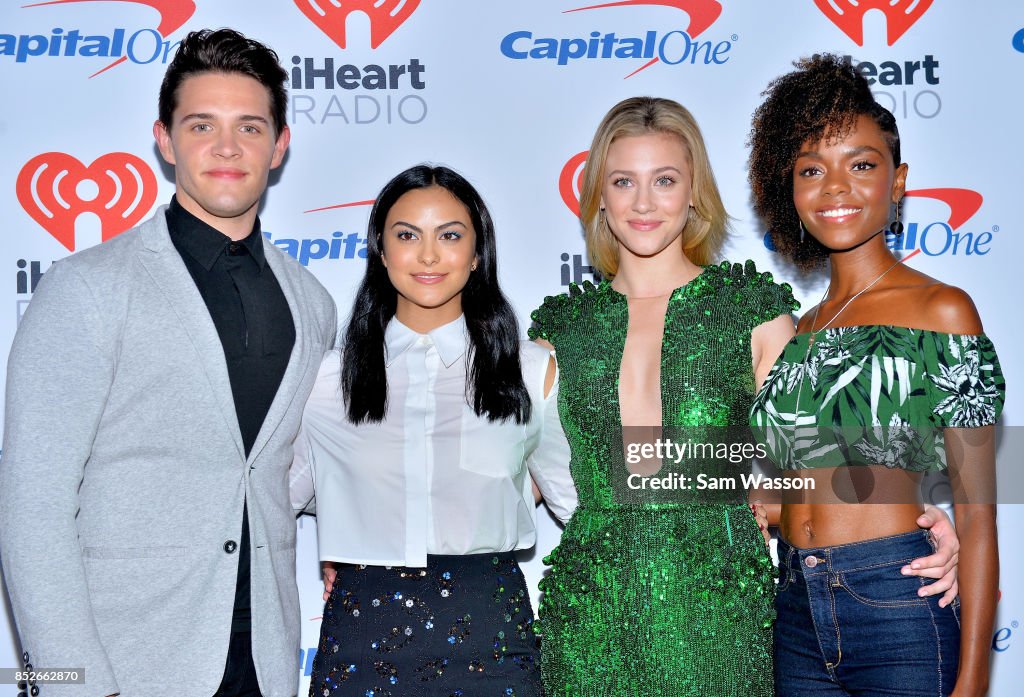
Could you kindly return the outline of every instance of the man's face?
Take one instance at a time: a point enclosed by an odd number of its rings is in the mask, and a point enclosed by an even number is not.
[[[177,91],[177,102],[169,129],[158,121],[154,126],[154,134],[163,158],[175,167],[176,197],[184,208],[211,226],[231,236],[247,234],[251,228],[258,202],[266,187],[269,171],[280,165],[291,135],[286,125],[276,137],[271,113],[269,91],[255,79],[241,74],[212,72],[190,76],[182,82]]]

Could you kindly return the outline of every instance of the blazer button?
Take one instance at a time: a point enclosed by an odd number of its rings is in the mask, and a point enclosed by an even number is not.
[[[235,552],[237,548],[237,543],[233,540],[229,540],[224,543],[223,548],[226,553],[230,554]]]
[[[28,652],[24,652],[23,655],[23,662],[27,664],[30,660],[30,656]]]

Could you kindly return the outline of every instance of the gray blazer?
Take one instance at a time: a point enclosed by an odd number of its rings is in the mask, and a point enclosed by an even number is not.
[[[336,306],[312,274],[264,239],[265,254],[291,308],[297,338],[284,376],[248,459],[244,454],[223,349],[207,308],[169,236],[162,206],[153,218],[114,239],[55,263],[45,274],[21,322],[9,356],[3,453],[0,469],[0,556],[26,661],[38,669],[85,668],[85,686],[40,685],[41,695],[211,697],[222,679],[230,635],[244,500],[250,520],[253,657],[265,697],[292,696],[297,690],[300,620],[295,571],[295,523],[288,492],[288,471],[301,414],[323,356],[336,338]]]

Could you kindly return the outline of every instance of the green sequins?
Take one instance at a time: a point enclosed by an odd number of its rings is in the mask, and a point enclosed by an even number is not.
[[[546,694],[555,697],[611,697],[641,695],[769,697],[772,693],[771,633],[773,584],[771,562],[741,489],[711,503],[701,498],[625,499],[617,486],[626,473],[617,383],[629,319],[627,298],[606,284],[571,286],[569,294],[550,298],[533,315],[532,338],[543,337],[555,346],[560,366],[559,410],[572,452],[571,470],[581,501],[558,546],[545,561],[553,566],[541,586],[542,671]],[[667,309],[662,350],[662,420],[665,428],[685,428],[688,433],[746,423],[754,386],[749,335],[754,327],[797,308],[789,286],[775,284],[769,274],[759,274],[749,261],[746,266],[725,264],[707,267],[695,280],[672,293]]]

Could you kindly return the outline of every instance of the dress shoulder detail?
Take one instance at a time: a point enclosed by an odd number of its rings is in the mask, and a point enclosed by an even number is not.
[[[771,272],[759,272],[753,259],[742,264],[723,261],[716,267],[709,267],[709,270],[715,269],[718,273],[724,290],[732,293],[734,301],[739,302],[747,307],[756,325],[769,321],[781,315],[792,313],[799,309],[800,304],[795,298],[790,284],[776,282]]]
[[[606,282],[596,285],[590,281],[585,281],[581,284],[570,283],[568,292],[557,295],[545,297],[542,305],[531,313],[532,326],[528,329],[528,335],[531,340],[542,339],[555,344],[569,322],[578,315],[581,307],[589,300],[604,293]]]

